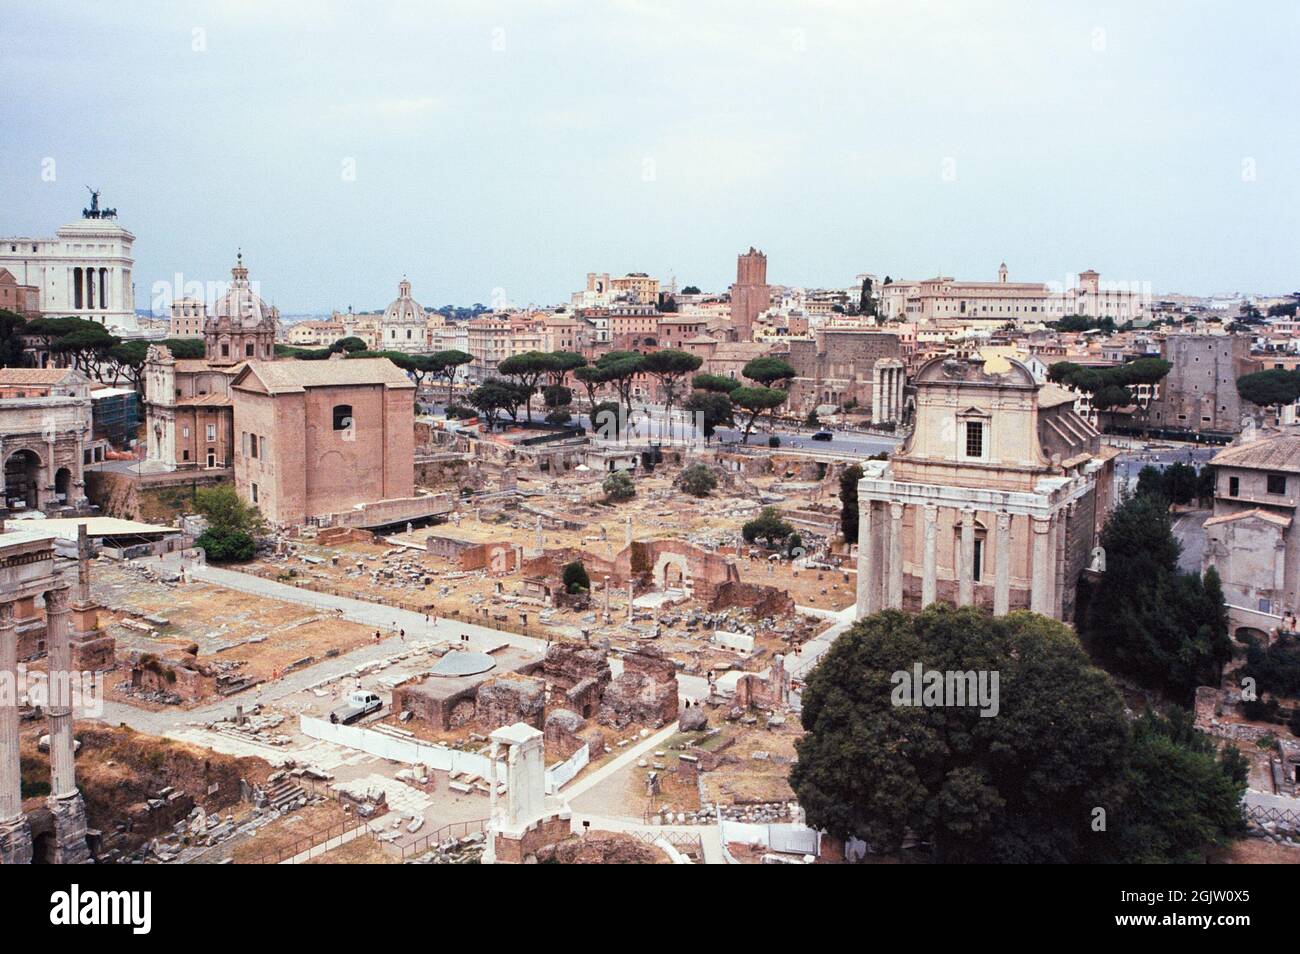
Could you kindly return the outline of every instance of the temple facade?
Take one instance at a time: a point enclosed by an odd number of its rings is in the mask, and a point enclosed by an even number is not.
[[[1053,385],[1038,385],[1029,370],[1014,360],[1003,374],[988,373],[980,359],[941,357],[922,365],[916,376],[916,426],[905,444],[889,461],[866,461],[859,486],[858,618],[888,608],[916,611],[938,600],[987,607],[997,616],[1022,607],[1065,621],[1073,619],[1077,578],[1086,566],[1114,497],[1113,452],[1102,448],[1098,432],[1074,411],[1072,395]]]

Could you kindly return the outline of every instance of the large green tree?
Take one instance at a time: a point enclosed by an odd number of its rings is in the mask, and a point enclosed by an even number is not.
[[[1206,862],[1209,854],[1246,834],[1240,802],[1246,786],[1248,763],[1233,745],[1217,752],[1214,740],[1196,729],[1190,712],[1173,706],[1165,716],[1148,712],[1134,722],[1125,769],[1123,805],[1115,817],[1117,840],[1114,860],[1130,864],[1163,863],[1193,864]]]
[[[659,381],[664,397],[666,417],[670,420],[678,386],[684,377],[699,369],[703,360],[700,356],[674,349],[663,349],[646,354],[644,358],[644,370]]]
[[[515,382],[497,378],[489,378],[468,396],[469,404],[484,417],[487,422],[489,431],[493,430],[503,412],[509,414],[512,420],[516,420],[519,407],[529,398],[530,394],[525,385]]]
[[[23,316],[0,308],[0,367],[21,367],[23,362],[24,345],[22,336],[27,323]]]
[[[742,442],[747,443],[757,418],[766,412],[772,412],[789,398],[785,390],[765,387],[740,387],[731,392],[730,399],[734,405],[749,413],[749,417],[744,426]]]
[[[752,359],[742,369],[743,376],[766,387],[781,386],[796,377],[796,371],[785,359],[769,356]]]
[[[707,442],[711,439],[718,427],[734,427],[734,409],[729,394],[703,390],[695,390],[684,404],[686,410],[697,417]]]
[[[541,378],[549,373],[554,366],[550,354],[538,351],[529,351],[507,357],[498,363],[497,369],[500,374],[511,378],[526,391],[525,404],[527,419],[531,423],[531,400]]]
[[[450,349],[436,352],[431,356],[434,374],[445,379],[447,383],[447,404],[451,405],[453,398],[453,387],[460,368],[474,360],[473,356],[457,349]]]
[[[860,836],[877,850],[896,851],[911,833],[927,844],[934,860],[958,862],[1064,862],[1102,858],[1105,840],[1091,829],[1094,807],[1118,804],[1121,793],[1112,772],[1126,750],[1127,730],[1122,699],[1105,673],[1090,665],[1072,633],[1059,622],[1023,611],[996,619],[977,609],[935,604],[916,616],[890,610],[864,619],[836,640],[811,674],[802,697],[801,720],[807,734],[797,742],[798,760],[789,777],[810,825],[838,836]],[[899,705],[900,673],[914,674],[917,666],[943,673],[984,673],[987,690],[997,673],[996,716],[976,705]]]
[[[624,406],[628,419],[632,415],[631,392],[634,379],[645,370],[645,356],[639,352],[631,351],[611,351],[600,357],[595,364],[602,373],[603,381],[613,384],[619,396],[620,403]]]
[[[1300,396],[1300,372],[1286,369],[1270,369],[1241,376],[1237,381],[1238,394],[1247,401],[1261,407],[1267,407],[1294,403]]]
[[[1190,704],[1196,686],[1217,685],[1232,651],[1221,584],[1213,567],[1203,576],[1178,571],[1180,546],[1173,535],[1167,500],[1162,496],[1140,494],[1124,499],[1108,518],[1099,541],[1106,554],[1106,570],[1098,583],[1080,582],[1077,621],[1080,636],[1094,657],[1104,665],[1137,681],[1145,688],[1161,690],[1183,704]]]

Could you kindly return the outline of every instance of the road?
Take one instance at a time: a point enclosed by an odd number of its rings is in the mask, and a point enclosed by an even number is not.
[[[1153,466],[1161,470],[1173,463],[1189,464],[1199,469],[1224,448],[1195,445],[1166,445],[1162,447],[1122,453],[1116,460],[1116,469],[1119,476],[1126,484],[1135,482],[1141,469],[1146,466]]]

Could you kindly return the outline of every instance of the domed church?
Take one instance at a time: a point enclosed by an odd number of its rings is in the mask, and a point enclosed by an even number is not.
[[[428,323],[426,314],[422,306],[411,297],[411,283],[404,277],[399,284],[399,295],[386,309],[381,320],[381,340],[380,349],[416,353],[428,350],[426,338]]]
[[[249,360],[275,360],[274,347],[279,312],[258,297],[248,279],[248,268],[243,265],[241,251],[232,270],[231,284],[225,294],[214,303],[204,325],[205,357],[209,365],[226,366]]]

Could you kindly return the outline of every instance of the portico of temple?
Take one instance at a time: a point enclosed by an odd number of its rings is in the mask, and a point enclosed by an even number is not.
[[[982,359],[939,357],[922,366],[915,376],[916,412],[914,432],[889,461],[866,461],[858,488],[859,507],[857,617],[888,608],[916,611],[938,600],[987,607],[997,616],[1022,607],[1065,621],[1073,620],[1076,584],[1114,501],[1114,449],[1102,448],[1099,432],[1073,410],[1073,396],[1054,385],[1038,385],[1027,367],[1013,360],[1000,374],[985,369]]]

